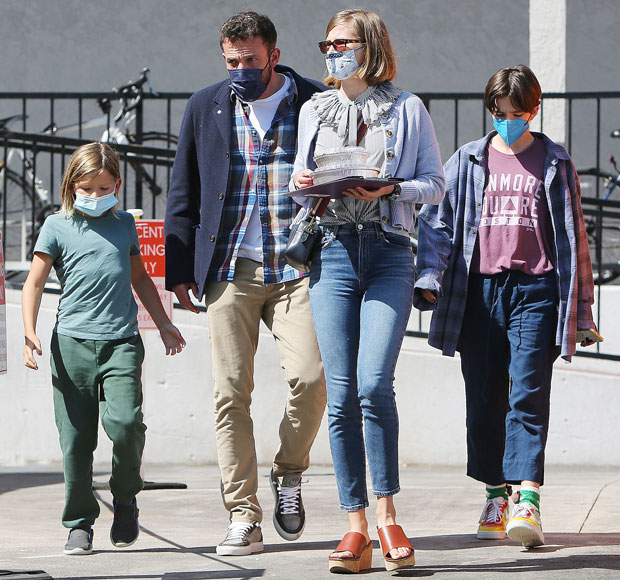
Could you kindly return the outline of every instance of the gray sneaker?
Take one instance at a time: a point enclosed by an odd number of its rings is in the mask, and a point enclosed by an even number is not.
[[[274,527],[280,536],[285,539],[291,541],[298,539],[302,535],[305,524],[305,512],[301,495],[301,474],[289,472],[284,475],[280,484],[272,469],[270,476],[270,480],[275,502],[273,518]]]
[[[217,555],[222,556],[235,556],[248,555],[255,553],[262,552],[264,548],[262,533],[259,522],[247,523],[237,522],[229,524],[226,537],[216,548]]]
[[[70,530],[68,538],[63,551],[67,555],[87,555],[92,553],[92,542],[94,533],[91,527],[87,529],[79,528],[74,528]]]

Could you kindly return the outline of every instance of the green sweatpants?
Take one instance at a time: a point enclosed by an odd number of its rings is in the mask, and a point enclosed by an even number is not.
[[[93,453],[97,445],[99,411],[104,429],[113,444],[112,472],[109,483],[112,494],[119,503],[129,503],[143,486],[140,470],[146,427],[143,422],[142,406],[141,368],[144,357],[144,348],[140,335],[118,340],[86,340],[53,333],[51,344],[51,361],[55,418],[62,452],[65,482],[65,506],[62,518],[63,525],[68,528],[92,525],[101,511],[92,489]]]

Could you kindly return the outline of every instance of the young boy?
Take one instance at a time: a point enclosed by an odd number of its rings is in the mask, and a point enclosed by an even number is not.
[[[486,484],[486,501],[476,535],[483,540],[509,537],[528,547],[543,545],[544,539],[540,517],[540,488],[544,480],[544,453],[547,438],[552,365],[559,354],[569,362],[576,349],[576,330],[592,328],[593,278],[581,207],[579,182],[573,164],[565,149],[541,133],[530,133],[529,123],[538,113],[542,88],[528,66],[520,65],[495,72],[485,88],[485,104],[493,117],[495,131],[460,148],[445,164],[446,196],[440,206],[425,205],[419,216],[419,244],[414,303],[421,310],[434,309],[428,342],[450,357],[459,349],[466,392],[468,475]],[[510,484],[521,485],[510,519],[506,524]]]

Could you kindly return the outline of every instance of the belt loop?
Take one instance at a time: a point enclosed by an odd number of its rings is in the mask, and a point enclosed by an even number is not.
[[[371,222],[373,223],[377,239],[381,239],[382,235],[383,237],[383,232],[381,227],[379,223],[375,222]]]

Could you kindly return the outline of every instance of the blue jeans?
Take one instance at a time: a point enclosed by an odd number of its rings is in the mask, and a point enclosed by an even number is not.
[[[544,459],[549,421],[549,404],[553,363],[559,354],[559,347],[555,346],[558,300],[556,275],[553,271],[543,276],[531,276],[515,270],[491,276],[470,274],[466,309],[459,344],[462,369],[466,391],[468,463],[467,475],[490,485],[509,483],[517,484],[524,480],[544,484]]]
[[[414,279],[413,255],[408,237],[384,232],[376,222],[323,227],[322,248],[313,255],[310,279],[310,299],[313,318],[324,367],[327,389],[329,437],[341,508],[346,511],[357,511],[368,506],[366,483],[366,454],[368,458],[374,496],[389,496],[399,492],[398,459],[398,418],[393,387],[395,367],[411,309]]]

